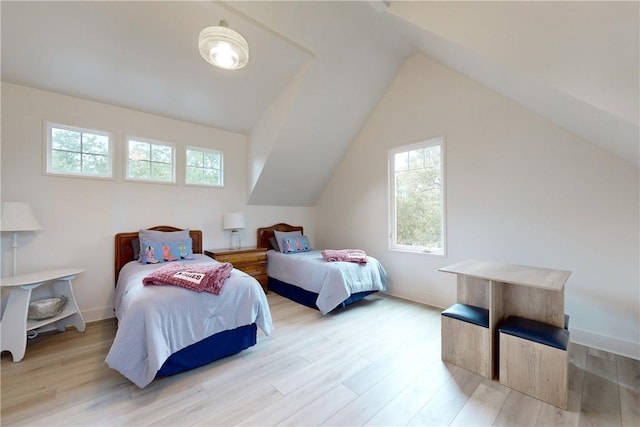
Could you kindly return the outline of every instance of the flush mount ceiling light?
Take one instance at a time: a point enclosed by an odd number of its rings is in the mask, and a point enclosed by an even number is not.
[[[247,65],[249,57],[249,49],[248,44],[245,38],[237,32],[229,28],[224,18],[218,26],[207,27],[201,31],[199,38],[199,50],[202,57],[211,64],[217,67],[230,70],[236,70],[242,68]]]

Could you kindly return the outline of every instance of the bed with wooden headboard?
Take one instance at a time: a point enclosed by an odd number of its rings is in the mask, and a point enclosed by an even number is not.
[[[110,367],[117,370],[142,389],[155,378],[179,373],[236,353],[257,343],[257,326],[267,335],[271,332],[272,322],[268,302],[260,284],[252,277],[236,269],[232,269],[219,294],[195,291],[176,286],[143,286],[143,279],[164,266],[171,268],[181,268],[180,272],[194,280],[202,280],[205,271],[197,268],[206,268],[207,274],[213,274],[213,270],[221,267],[220,263],[202,254],[202,232],[198,230],[189,230],[193,254],[179,260],[154,264],[135,263],[133,244],[139,237],[139,231],[115,234],[114,259],[116,286],[114,298],[114,306],[118,324],[118,329],[106,361]],[[157,226],[147,229],[169,233],[185,230],[171,226]],[[160,236],[169,242],[182,241],[187,237],[183,234]]]
[[[344,262],[328,262],[324,261],[320,250],[303,251],[299,253],[282,253],[273,249],[272,241],[275,237],[275,232],[297,232],[304,236],[303,226],[295,226],[284,223],[279,223],[270,226],[257,229],[257,247],[268,249],[267,256],[268,289],[276,293],[301,304],[319,310],[325,314],[337,308],[343,307],[360,300],[370,294],[385,289],[387,278],[386,271],[375,258],[369,256],[366,267]],[[359,278],[358,283],[348,282],[353,278]]]
[[[260,248],[264,248],[271,249],[272,247],[270,241],[270,239],[275,237],[274,231],[290,232],[293,231],[298,231],[302,234],[304,234],[303,226],[294,226],[284,223],[279,223],[269,227],[259,228],[257,230],[257,246]]]

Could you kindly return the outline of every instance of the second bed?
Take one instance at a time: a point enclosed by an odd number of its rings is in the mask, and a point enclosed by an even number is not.
[[[272,249],[267,252],[268,260],[267,267],[268,289],[308,307],[318,309],[322,314],[326,314],[337,308],[346,306],[376,292],[385,290],[387,279],[386,271],[380,263],[374,258],[367,255],[367,264],[362,264],[351,262],[328,262],[323,259],[321,250],[311,250],[303,252],[289,253],[283,253]],[[270,248],[276,231],[285,232],[298,232],[303,235],[303,227],[280,223],[269,227],[259,228],[257,232],[257,240],[259,247]]]

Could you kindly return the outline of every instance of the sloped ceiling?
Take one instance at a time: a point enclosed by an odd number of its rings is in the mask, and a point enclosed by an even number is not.
[[[16,2],[0,2],[3,80],[247,134],[249,143],[249,175],[248,204],[264,205],[313,206],[337,165],[405,59],[421,51],[497,91],[564,128],[638,166],[638,39],[638,2],[348,2],[324,1],[132,2]],[[222,18],[246,37],[252,50],[249,65],[236,73],[215,69],[200,58],[197,48],[198,33],[205,27],[217,24]]]
[[[388,10],[389,23],[422,51],[508,97],[558,125],[638,166],[639,162],[640,82],[639,72],[640,48],[639,2],[607,2],[558,1],[554,2],[392,2]]]
[[[313,206],[351,143],[388,86],[402,61],[417,50],[383,21],[384,17],[363,2],[284,2],[248,4],[240,1],[238,9],[306,46],[314,55],[300,71],[295,82],[295,88],[289,86],[286,100],[280,100],[279,115],[268,115],[268,123],[261,122],[250,134],[250,154],[265,146],[272,147],[259,162],[253,162],[249,203],[261,205],[282,205]]]
[[[211,2],[119,1],[42,1],[2,1],[2,80],[220,128],[247,134],[277,93],[310,55],[287,40],[218,3]],[[230,26],[245,35],[252,47],[249,66],[233,73],[212,67],[199,56],[198,35],[203,28],[217,24],[224,16]]]

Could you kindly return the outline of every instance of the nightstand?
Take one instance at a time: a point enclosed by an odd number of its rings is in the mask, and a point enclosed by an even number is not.
[[[266,294],[268,290],[268,280],[266,267],[267,265],[267,248],[254,248],[228,249],[223,249],[205,250],[204,254],[220,262],[229,262],[237,269],[242,271],[254,277],[261,285]]]
[[[1,351],[8,350],[12,355],[14,363],[21,361],[26,351],[28,332],[49,325],[53,325],[60,331],[64,331],[67,325],[73,325],[80,332],[85,332],[85,323],[77,304],[73,293],[72,280],[85,270],[74,268],[50,270],[16,276],[5,277],[0,280],[0,287],[9,291],[6,308],[0,324],[2,334]],[[62,312],[50,318],[39,320],[28,319],[28,311],[33,289],[39,288],[41,286],[48,286],[53,296],[65,295],[68,299],[66,305]]]

